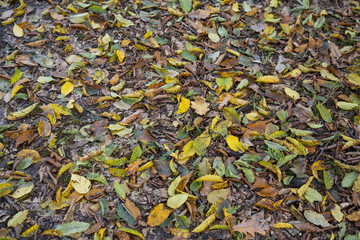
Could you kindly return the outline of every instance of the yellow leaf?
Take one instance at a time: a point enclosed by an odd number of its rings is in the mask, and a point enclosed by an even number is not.
[[[71,109],[71,110],[75,108],[79,113],[82,113],[83,111],[83,107],[77,104],[74,99],[73,99],[69,100],[69,101],[66,107],[69,109]]]
[[[264,76],[263,76],[257,79],[256,82],[269,83],[278,83],[280,82],[279,78],[274,76],[268,75]]]
[[[74,85],[70,82],[66,82],[61,88],[61,94],[65,95],[65,96],[72,92],[74,89]]]
[[[306,191],[310,185],[314,177],[313,176],[309,178],[308,181],[297,190],[297,195],[298,193],[299,198],[303,199],[304,196]]]
[[[257,121],[259,119],[260,115],[259,116],[258,112],[254,111],[252,112],[251,112],[245,115],[246,118],[251,121]]]
[[[226,141],[228,145],[233,151],[240,152],[245,152],[245,151],[248,147],[248,145],[246,144],[241,143],[237,137],[232,135],[228,135],[226,139]]]
[[[144,34],[144,39],[146,39],[152,36],[153,34],[154,33],[150,30],[149,29],[145,35]]]
[[[170,14],[180,17],[183,16],[184,12],[183,14],[182,12],[177,10],[170,7],[167,8],[169,9],[167,9]]]
[[[170,196],[174,196],[175,195],[175,191],[180,182],[181,182],[182,178],[183,177],[179,176],[173,180],[170,184],[168,190],[169,197]]]
[[[60,170],[59,170],[56,178],[59,179],[60,176],[67,170],[75,164],[73,163],[69,163],[65,165],[60,168]]]
[[[26,115],[30,114],[33,110],[38,104],[39,103],[35,103],[21,110],[16,112],[10,113],[10,116],[7,116],[6,119],[9,120],[16,120],[26,116]]]
[[[71,177],[72,185],[77,192],[81,194],[85,194],[90,191],[91,185],[91,181],[86,178],[82,176],[76,174],[72,174]]]
[[[204,231],[211,223],[215,221],[216,217],[215,213],[211,215],[203,221],[200,225],[195,228],[192,232],[198,233]]]
[[[62,234],[59,230],[55,229],[48,229],[44,231],[41,235],[57,236],[60,237],[62,236]]]
[[[210,109],[208,108],[210,104],[206,102],[206,100],[202,97],[197,97],[196,99],[195,97],[195,101],[191,102],[191,108],[193,108],[197,114],[201,115],[205,115]]]
[[[186,163],[188,159],[194,155],[195,155],[195,149],[193,145],[194,141],[190,141],[183,147],[183,151],[179,156],[179,163],[182,164]]]
[[[154,227],[159,225],[163,223],[173,211],[173,210],[167,207],[162,203],[160,203],[160,204],[153,208],[149,214],[147,223],[150,227]]]
[[[219,42],[220,40],[220,38],[217,33],[213,32],[209,32],[208,36],[211,41],[215,43]]]
[[[20,235],[23,237],[32,237],[35,233],[35,231],[37,231],[39,227],[39,226],[40,225],[37,224],[33,225],[33,226],[29,228]]]
[[[352,73],[348,75],[347,74],[347,78],[349,82],[355,85],[360,86],[360,76],[358,74]]]
[[[201,135],[194,139],[193,146],[195,150],[196,154],[199,154],[197,155],[201,156],[205,155],[206,151],[206,148],[210,145],[211,139],[211,137],[206,133],[201,134]]]
[[[25,211],[21,211],[16,214],[9,220],[7,224],[9,228],[10,227],[15,227],[23,223],[26,219],[29,212],[29,210],[23,210]]]
[[[28,195],[32,191],[34,187],[34,183],[30,182],[25,182],[24,184],[20,185],[18,189],[12,194],[10,196],[16,199],[20,199]]]
[[[179,208],[182,204],[184,204],[189,196],[187,193],[183,193],[181,194],[177,194],[171,197],[167,200],[167,206],[171,207],[171,208],[175,209]]]
[[[125,57],[125,52],[124,51],[116,50],[116,54],[118,58],[118,60],[120,63],[123,62],[123,61]]]
[[[179,107],[177,113],[177,114],[181,114],[187,112],[189,110],[190,106],[190,100],[185,98],[186,97],[178,96],[178,101],[180,101]]]
[[[300,99],[300,95],[299,93],[295,91],[290,88],[286,87],[284,90],[287,95],[291,98],[295,100],[296,100]]]
[[[11,94],[11,99],[14,98],[14,97],[19,90],[23,88],[23,85],[18,85],[12,89]]]
[[[40,136],[42,137],[46,137],[50,135],[51,133],[51,124],[47,121],[40,120],[38,124],[38,131]]]
[[[28,149],[24,149],[19,152],[18,152],[16,156],[19,160],[23,160],[27,158],[32,158],[34,163],[36,163],[40,161],[42,159],[39,153],[35,150]]]
[[[206,175],[202,176],[195,180],[194,182],[199,181],[203,181],[218,182],[223,182],[223,181],[222,177],[221,177],[217,175]]]
[[[15,23],[14,22],[13,32],[16,37],[22,37],[24,36],[24,32],[22,28]]]
[[[286,139],[292,143],[299,151],[301,155],[306,156],[308,153],[308,149],[301,144],[300,142],[295,139],[290,137],[286,137]]]
[[[279,222],[275,224],[272,226],[275,228],[293,228],[293,226],[292,225],[288,223]]]
[[[291,77],[289,78],[295,78],[301,75],[302,73],[300,69],[295,69],[291,71],[284,76],[282,77],[287,78]]]
[[[7,195],[11,193],[12,189],[12,185],[9,183],[0,183],[0,198]]]

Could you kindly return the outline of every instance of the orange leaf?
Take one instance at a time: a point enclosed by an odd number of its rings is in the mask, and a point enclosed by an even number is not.
[[[157,226],[164,222],[168,217],[173,210],[167,207],[162,203],[161,203],[154,208],[153,208],[149,215],[147,224],[151,227]]]

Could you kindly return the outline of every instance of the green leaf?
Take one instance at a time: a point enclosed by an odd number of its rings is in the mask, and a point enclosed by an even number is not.
[[[192,7],[192,0],[179,0],[181,9],[185,12],[186,12],[186,13],[191,11]]]
[[[71,15],[69,19],[71,23],[79,24],[85,22],[86,20],[90,15],[90,14],[86,12],[84,13],[77,14],[75,15]]]
[[[104,177],[97,173],[89,172],[85,175],[89,180],[94,180],[102,183],[106,185],[108,185],[109,184],[105,178],[106,177]]]
[[[26,219],[28,215],[29,211],[30,210],[23,210],[25,211],[21,211],[16,214],[9,220],[7,225],[9,226],[7,227],[15,227],[23,223]]]
[[[233,86],[233,82],[231,77],[226,77],[228,78],[216,78],[216,82],[219,87],[224,86],[226,91],[227,91]]]
[[[324,216],[313,211],[309,210],[305,210],[304,213],[304,215],[307,220],[315,225],[325,227],[329,227],[330,225],[328,221],[326,220]]]
[[[270,148],[274,150],[283,151],[287,151],[287,152],[289,151],[286,147],[281,145],[277,143],[272,142],[267,140],[265,140],[264,143]]]
[[[144,239],[144,237],[141,233],[134,229],[130,228],[119,228],[118,230],[126,232],[139,237],[142,239]]]
[[[16,68],[13,76],[11,79],[11,84],[13,84],[17,82],[23,75],[23,74],[20,70]]]
[[[73,221],[71,222],[70,222],[63,224],[56,228],[59,231],[65,236],[67,236],[72,234],[86,231],[90,226],[90,224],[85,222]]]
[[[215,157],[214,161],[213,162],[213,167],[218,175],[220,176],[224,176],[226,169],[225,171],[225,166],[220,157]]]
[[[121,199],[125,200],[126,196],[126,192],[124,188],[120,183],[116,182],[114,182],[114,188],[116,192]]]
[[[282,166],[293,159],[298,155],[296,154],[291,154],[287,155],[283,157],[277,162],[277,166],[280,167]]]
[[[341,185],[344,188],[348,188],[352,187],[354,183],[358,176],[358,173],[354,172],[349,172],[351,173],[347,173],[342,180]]]
[[[317,108],[323,120],[327,122],[327,123],[331,123],[332,122],[332,118],[330,113],[328,109],[321,104],[319,102],[317,105]]]
[[[359,107],[359,105],[355,103],[346,102],[342,101],[337,102],[336,104],[340,109],[345,110],[351,110],[355,108]]]
[[[326,20],[327,19],[323,16],[319,17],[321,18],[318,18],[314,24],[314,28],[317,30],[321,29],[324,25]]]
[[[124,204],[120,204],[117,208],[117,213],[119,218],[122,219],[129,224],[129,225],[134,226],[135,221],[133,217],[126,207],[125,208]]]
[[[311,131],[297,129],[293,128],[289,128],[292,133],[297,136],[305,136],[313,134],[313,132]]]
[[[239,124],[241,123],[241,119],[240,117],[234,108],[226,107],[223,110],[224,116],[227,120],[231,121],[234,124]]]
[[[309,202],[313,203],[315,201],[321,202],[322,200],[323,199],[321,194],[316,190],[312,188],[308,187],[308,188],[305,193],[305,197]]]
[[[135,147],[131,156],[129,163],[133,163],[134,162],[142,155],[142,151],[140,146],[139,145]]]
[[[255,176],[252,170],[248,168],[245,167],[241,167],[241,168],[244,173],[246,178],[250,183],[254,183],[255,179]]]
[[[106,199],[102,198],[101,199],[100,197],[99,202],[101,208],[102,216],[105,219],[106,218],[109,211],[109,205]]]
[[[192,61],[192,62],[197,60],[197,59],[196,55],[188,51],[184,51],[181,53],[181,57],[185,59],[185,60]]]
[[[328,189],[328,190],[332,188],[334,184],[334,178],[333,174],[329,171],[324,171],[324,181],[326,189]]]
[[[53,77],[39,76],[37,80],[37,82],[42,83],[48,83],[55,80]]]

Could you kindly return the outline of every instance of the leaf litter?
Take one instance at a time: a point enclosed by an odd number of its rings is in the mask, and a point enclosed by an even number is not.
[[[13,1],[0,1],[1,38],[0,79],[0,219],[0,239],[32,238],[117,239],[265,239],[270,238],[289,239],[359,239],[360,146],[360,104],[359,3],[355,1],[280,1],[241,1],[229,0],[207,1],[186,0],[172,1],[143,0],[139,1],[51,1],[35,3],[27,0]]]

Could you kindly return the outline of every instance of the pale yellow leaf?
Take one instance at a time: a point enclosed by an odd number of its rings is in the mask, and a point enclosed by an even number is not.
[[[290,88],[286,87],[284,90],[287,95],[291,98],[295,100],[296,100],[300,99],[300,95],[299,93],[295,91]]]
[[[87,178],[76,174],[72,174],[71,177],[72,185],[77,192],[81,194],[85,194],[90,191],[91,186],[91,182]]]
[[[13,32],[16,37],[22,37],[24,36],[24,32],[22,28],[15,23],[14,22]]]
[[[177,194],[171,197],[167,200],[167,206],[171,207],[171,208],[175,209],[179,208],[182,204],[184,204],[189,196],[187,193],[183,193],[181,194]]]

